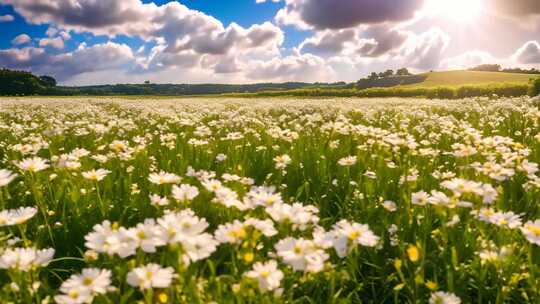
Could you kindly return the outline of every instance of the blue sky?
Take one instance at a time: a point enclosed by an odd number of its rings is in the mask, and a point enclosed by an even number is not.
[[[308,0],[271,1],[241,0],[229,1],[207,0],[158,1],[143,0],[0,0],[0,67],[27,70],[37,73],[54,75],[62,84],[137,83],[147,79],[156,82],[224,82],[229,83],[297,81],[353,81],[373,71],[406,67],[416,72],[429,70],[460,69],[483,63],[498,63],[505,66],[536,67],[540,66],[540,10],[536,0],[517,0],[511,3],[504,0],[359,0]]]

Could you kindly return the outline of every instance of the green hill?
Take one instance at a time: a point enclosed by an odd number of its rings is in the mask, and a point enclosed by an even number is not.
[[[464,71],[446,71],[442,72],[433,72],[422,74],[428,77],[424,81],[419,83],[403,86],[406,87],[427,87],[450,86],[479,85],[522,84],[526,84],[533,78],[538,75],[512,73],[494,72]]]

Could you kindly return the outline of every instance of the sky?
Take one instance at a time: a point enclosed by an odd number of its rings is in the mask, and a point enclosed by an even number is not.
[[[405,67],[414,72],[437,70],[463,69],[485,63],[496,63],[506,67],[540,68],[540,0],[227,0],[0,0],[0,67],[29,71],[41,75],[52,75],[63,85],[78,85],[151,82],[156,83],[246,83],[294,81],[315,82],[355,81],[370,73]]]

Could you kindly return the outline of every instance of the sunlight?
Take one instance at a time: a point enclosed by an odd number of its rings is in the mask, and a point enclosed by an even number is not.
[[[456,21],[465,22],[470,22],[474,21],[476,17],[480,15],[482,11],[482,0],[428,0],[425,7],[424,11],[428,16],[445,17],[452,20]]]

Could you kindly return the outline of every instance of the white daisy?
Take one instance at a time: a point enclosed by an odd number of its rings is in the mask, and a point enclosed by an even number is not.
[[[127,275],[127,283],[131,286],[136,287],[142,290],[154,288],[166,288],[170,286],[174,277],[174,270],[170,267],[164,268],[157,264],[151,263],[134,269],[130,271]]]
[[[461,299],[455,295],[456,294],[441,291],[437,291],[439,292],[432,293],[430,298],[429,300],[429,304],[459,304],[461,303]]]
[[[109,170],[101,169],[97,169],[99,170],[92,169],[92,170],[84,172],[82,172],[82,175],[85,179],[93,181],[100,181],[104,179],[110,172]]]
[[[10,171],[5,169],[1,169],[0,172],[0,187],[2,187],[6,186],[14,180],[17,176],[17,175]]]
[[[282,278],[283,280],[284,275],[282,271],[278,269],[276,260],[271,260],[265,263],[258,262],[254,264],[252,270],[246,273],[245,275],[250,278],[257,280],[259,287],[263,292],[276,290],[280,285]]]
[[[182,184],[179,186],[174,185],[172,189],[172,195],[175,200],[182,202],[191,201],[196,197],[198,196],[199,192],[199,191],[197,187],[186,184]]]
[[[21,207],[17,209],[5,210],[0,212],[0,227],[5,226],[9,226],[13,225],[22,224],[26,222],[36,214],[38,210],[33,207]]]
[[[34,173],[37,172],[44,170],[50,167],[47,160],[44,159],[39,157],[34,157],[30,158],[26,158],[16,164],[20,169]]]

